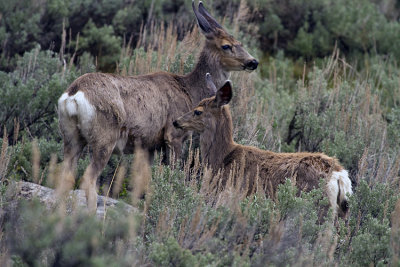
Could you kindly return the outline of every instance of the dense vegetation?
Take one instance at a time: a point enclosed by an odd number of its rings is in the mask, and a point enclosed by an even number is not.
[[[13,181],[24,180],[55,187],[59,164],[62,160],[62,141],[58,131],[56,111],[57,99],[73,80],[84,73],[96,71],[110,71],[125,75],[134,75],[160,70],[182,73],[190,72],[195,63],[202,37],[197,31],[189,1],[145,0],[134,1],[86,0],[0,1],[0,137],[1,146],[0,157],[0,265],[13,264],[25,266],[46,265],[154,265],[158,266],[249,265],[396,265],[400,263],[400,172],[400,70],[399,64],[400,8],[396,1],[333,1],[277,0],[237,1],[215,0],[204,3],[217,16],[226,16],[225,26],[260,59],[259,70],[253,73],[235,73],[232,77],[235,95],[231,105],[237,142],[275,151],[321,151],[338,158],[350,172],[355,192],[350,201],[350,215],[347,221],[340,220],[333,225],[329,219],[321,225],[317,219],[322,190],[318,189],[298,197],[289,179],[280,189],[274,202],[259,194],[241,201],[235,193],[236,188],[229,188],[215,200],[217,206],[211,206],[206,180],[210,179],[208,171],[202,172],[197,153],[189,153],[187,163],[165,166],[157,158],[151,168],[151,177],[147,175],[142,156],[113,156],[99,180],[99,192],[106,195],[113,177],[112,195],[139,208],[141,215],[127,215],[119,209],[109,210],[104,220],[99,220],[81,211],[69,215],[46,209],[38,203],[20,202],[16,212],[3,216],[10,202]],[[88,150],[79,162],[78,173],[79,178],[88,163]]]
[[[102,70],[111,71],[115,70],[115,63],[119,58],[122,44],[130,42],[135,47],[144,30],[154,23],[173,24],[176,28],[178,39],[183,39],[186,31],[193,26],[194,20],[191,9],[191,1],[147,0],[128,1],[124,0],[69,0],[65,1],[55,0],[28,0],[14,1],[0,0],[0,7],[0,69],[9,71],[15,68],[19,57],[39,45],[42,49],[60,52],[60,57],[67,60],[73,58],[74,63],[79,63],[79,56],[86,52],[97,59],[97,67]],[[217,1],[208,1],[207,6],[216,14],[226,18],[227,24],[235,23],[235,31],[239,29],[243,32],[257,37],[258,41],[256,45],[267,55],[282,50],[293,58],[310,60],[320,57],[329,56],[335,46],[339,47],[341,52],[353,59],[360,59],[365,54],[372,54],[400,56],[400,26],[397,21],[400,14],[399,2],[392,0],[377,1],[373,0],[358,0],[349,2],[344,0],[314,0],[310,1],[298,0],[258,0],[254,1],[234,0],[219,0]]]

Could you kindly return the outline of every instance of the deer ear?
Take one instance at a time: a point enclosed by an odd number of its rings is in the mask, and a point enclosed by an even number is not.
[[[192,0],[192,7],[197,20],[197,22],[203,34],[207,36],[205,37],[211,36],[213,33],[213,29],[212,27],[206,18],[196,10],[194,2],[194,0]]]
[[[217,89],[213,81],[212,80],[211,74],[209,73],[207,73],[206,76],[206,85],[207,87],[210,91],[210,96],[214,96],[216,94],[217,90]]]
[[[215,100],[218,107],[220,107],[227,104],[231,101],[232,97],[232,85],[230,81],[226,81],[224,85],[220,88],[216,94],[216,96]]]
[[[223,29],[223,28],[209,13],[205,8],[202,2],[200,0],[198,10],[201,15],[203,15],[203,16],[213,28],[218,28]]]

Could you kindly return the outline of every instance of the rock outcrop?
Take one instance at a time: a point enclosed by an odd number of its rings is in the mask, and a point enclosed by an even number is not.
[[[9,184],[6,192],[7,196],[6,197],[11,205],[12,206],[11,202],[17,203],[21,199],[29,200],[37,199],[49,209],[53,209],[57,207],[59,199],[54,189],[48,188],[37,184],[21,181]],[[96,216],[103,219],[106,210],[117,206],[127,213],[136,213],[137,209],[132,206],[120,201],[110,198],[98,195],[97,204]],[[87,204],[84,190],[74,190],[70,191],[69,195],[65,201],[67,214],[79,209],[87,209]]]

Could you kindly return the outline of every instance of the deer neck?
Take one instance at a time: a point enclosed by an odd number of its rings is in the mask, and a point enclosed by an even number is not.
[[[215,127],[210,127],[214,129],[206,129],[200,136],[200,143],[201,149],[202,161],[215,170],[216,170],[222,167],[224,159],[235,147],[236,145],[233,140],[233,125],[231,116],[230,111],[228,106],[222,107],[222,112],[219,113],[216,122]]]
[[[210,73],[212,75],[212,79],[217,88],[220,88],[229,77],[231,73],[222,69],[219,56],[213,51],[211,45],[206,43],[203,48],[202,52],[201,52],[197,63],[193,71],[185,76],[184,77],[186,87],[192,99],[193,104],[195,105],[203,99],[211,96],[216,93],[212,91],[206,86],[206,73]]]

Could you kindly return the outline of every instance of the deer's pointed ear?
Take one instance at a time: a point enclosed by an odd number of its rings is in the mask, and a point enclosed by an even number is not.
[[[230,81],[226,81],[224,85],[217,91],[215,100],[218,107],[220,107],[227,104],[231,101],[232,97],[232,85]]]
[[[207,36],[206,37],[212,36],[213,34],[213,29],[212,27],[206,18],[196,10],[194,2],[194,0],[192,0],[192,7],[197,20],[197,22],[203,34]]]
[[[209,73],[207,73],[206,76],[206,85],[210,92],[210,97],[215,95],[217,91],[217,89],[213,81],[212,80],[211,74]]]
[[[201,0],[199,3],[198,10],[201,15],[203,15],[203,16],[213,28],[216,28],[223,29],[223,28],[210,14],[205,8]]]

